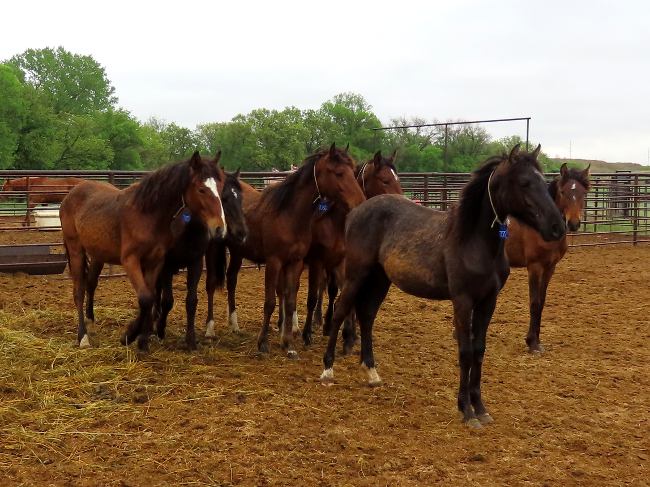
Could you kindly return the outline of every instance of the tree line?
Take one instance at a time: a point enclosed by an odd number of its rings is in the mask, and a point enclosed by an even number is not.
[[[368,160],[377,150],[390,151],[398,149],[397,165],[400,171],[438,171],[467,172],[488,157],[508,150],[522,138],[515,136],[494,140],[483,127],[475,125],[449,126],[447,137],[447,158],[444,153],[445,133],[443,127],[426,127],[415,129],[373,130],[384,126],[362,95],[354,93],[341,93],[326,101],[317,109],[302,110],[296,107],[288,107],[282,110],[257,109],[234,117],[229,121],[202,124],[193,129],[155,118],[142,122],[118,105],[118,99],[104,68],[92,56],[75,54],[61,47],[29,50],[0,63],[0,169],[71,169],[132,170],[153,169],[165,163],[186,158],[196,149],[208,154],[222,150],[225,168],[252,171],[276,169],[285,171],[319,148],[335,142],[339,145],[349,144],[352,155],[359,161]],[[393,127],[425,123],[421,118],[395,118],[386,125]],[[549,170],[557,169],[549,159],[542,157],[542,161]]]

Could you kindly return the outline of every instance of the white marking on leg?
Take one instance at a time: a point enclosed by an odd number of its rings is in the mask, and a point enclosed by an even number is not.
[[[214,322],[214,320],[210,320],[206,325],[206,329],[205,336],[209,338],[211,338],[215,337]]]
[[[320,377],[320,381],[324,382],[325,383],[330,383],[334,381],[334,377],[333,368],[327,368],[329,369],[324,369]]]
[[[204,183],[213,193],[219,201],[221,211],[221,215],[222,221],[224,225],[224,237],[227,232],[227,227],[224,210],[222,201],[218,192],[216,182],[213,178],[209,178],[204,181]]]
[[[229,323],[231,331],[235,332],[239,332],[240,330],[239,326],[238,325],[238,320],[237,311],[235,310],[229,314]]]
[[[298,312],[294,310],[292,317],[292,333],[299,333],[298,317],[297,313]]]
[[[370,386],[378,386],[382,384],[382,381],[380,377],[377,372],[375,367],[369,368],[367,367],[365,363],[361,363],[362,367],[366,372],[368,377],[368,382]]]
[[[88,335],[86,334],[84,334],[79,344],[79,348],[90,348],[91,346]]]

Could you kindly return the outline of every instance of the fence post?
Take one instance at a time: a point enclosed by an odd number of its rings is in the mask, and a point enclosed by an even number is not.
[[[26,208],[25,225],[29,228],[31,224],[30,219],[31,221],[30,202],[30,178],[28,175],[26,178]]]
[[[442,211],[446,211],[447,209],[447,176],[446,173],[443,177],[443,186],[441,194],[441,207]]]
[[[639,211],[639,176],[635,174],[634,181],[633,194],[632,198],[634,206],[633,207],[633,245],[636,246],[637,244],[638,227]]]
[[[430,199],[429,192],[429,174],[425,173],[424,179],[423,196],[422,194],[423,201],[420,203],[424,206],[429,206]]]

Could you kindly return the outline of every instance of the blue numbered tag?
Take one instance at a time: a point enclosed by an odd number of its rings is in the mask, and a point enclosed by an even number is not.
[[[191,220],[191,214],[190,210],[186,208],[183,211],[181,214],[182,221],[185,223],[189,223]]]
[[[509,236],[508,228],[507,224],[500,224],[499,227],[499,235],[500,239],[504,240],[508,238]]]
[[[331,207],[330,202],[325,199],[319,199],[317,206],[318,212],[322,214],[323,214],[329,211]]]

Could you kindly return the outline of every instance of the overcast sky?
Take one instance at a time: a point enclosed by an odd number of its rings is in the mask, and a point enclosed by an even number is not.
[[[315,108],[338,92],[351,91],[363,94],[384,123],[397,116],[418,116],[428,120],[473,119],[531,116],[531,138],[542,143],[543,150],[553,156],[573,157],[647,163],[650,139],[650,1],[390,1],[252,1],[202,2],[192,0],[144,2],[135,0],[106,2],[21,0],[3,3],[0,36],[0,59],[6,59],[29,48],[62,47],[75,53],[92,55],[105,69],[116,90],[120,105],[142,120],[155,116],[193,128],[198,123],[226,120],[255,108]],[[525,124],[488,127],[494,136],[517,133],[525,136]]]

